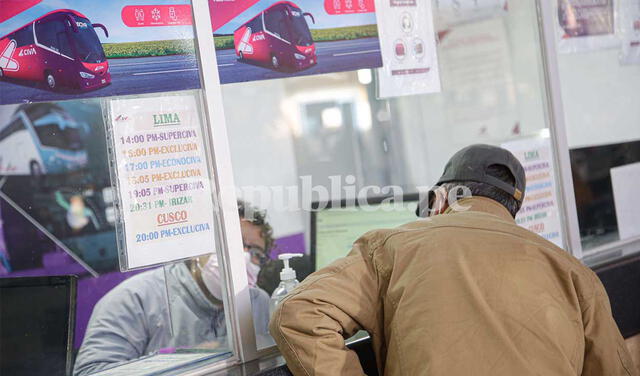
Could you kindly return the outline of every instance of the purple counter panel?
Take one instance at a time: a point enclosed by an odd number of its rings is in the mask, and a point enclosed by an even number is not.
[[[40,254],[41,260],[30,268],[25,268],[4,274],[0,272],[0,277],[52,276],[57,275],[79,275],[77,294],[77,307],[74,343],[75,349],[79,348],[82,343],[86,329],[94,307],[100,299],[115,287],[126,279],[143,271],[137,271],[125,273],[114,271],[101,274],[94,278],[68,254],[47,239],[42,239],[39,245],[44,252]],[[270,256],[274,258],[283,253],[306,253],[304,234],[300,233],[276,239],[276,245]],[[4,216],[8,214],[5,209]]]
[[[87,277],[79,280],[77,290],[77,301],[76,324],[74,340],[74,346],[76,349],[81,346],[84,336],[93,308],[102,297],[126,279],[131,277],[146,270],[123,273],[119,272],[115,272],[103,274],[96,278]]]
[[[282,237],[275,240],[275,245],[270,254],[271,259],[277,259],[278,255],[285,253],[300,253],[304,254],[307,253],[306,250],[304,233],[299,233],[291,235]]]

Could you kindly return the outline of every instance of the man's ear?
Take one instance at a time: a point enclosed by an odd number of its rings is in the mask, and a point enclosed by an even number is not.
[[[427,194],[427,197],[419,201],[416,210],[416,216],[420,218],[428,218],[431,214],[431,208],[434,194],[430,189]]]
[[[447,210],[449,208],[449,204],[448,203],[445,199],[444,201],[440,207],[435,211],[433,215],[435,215],[444,214]]]
[[[443,187],[438,187],[429,194],[433,194],[431,201],[430,199],[431,205],[430,216],[434,216],[436,215],[443,214],[446,210],[448,208],[447,195],[446,189]]]

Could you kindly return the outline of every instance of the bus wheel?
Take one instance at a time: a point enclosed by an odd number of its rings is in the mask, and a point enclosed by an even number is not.
[[[239,58],[240,60],[244,60],[244,55],[242,51],[240,51],[239,54]]]
[[[4,69],[0,68],[0,79],[3,78],[4,74],[3,70]]]
[[[43,175],[42,167],[40,165],[37,161],[31,161],[30,164],[30,173],[32,177],[36,177],[37,178]]]
[[[276,55],[272,55],[271,59],[271,63],[274,69],[278,69],[280,66],[279,60],[277,56]]]
[[[53,73],[49,72],[45,72],[45,81],[49,89],[55,89],[57,84],[54,76]]]

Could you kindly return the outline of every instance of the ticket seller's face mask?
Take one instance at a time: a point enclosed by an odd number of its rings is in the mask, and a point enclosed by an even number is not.
[[[222,300],[222,285],[220,269],[216,255],[211,255],[205,265],[201,267],[202,278],[206,287],[213,296],[218,300]],[[260,271],[260,267],[251,261],[251,255],[249,252],[245,252],[245,261],[248,280],[250,286],[255,287],[257,282],[257,278]]]
[[[222,300],[221,281],[220,269],[218,264],[217,255],[211,255],[205,265],[201,269],[202,276],[203,282],[211,294],[218,300]]]
[[[252,260],[252,256],[250,252],[244,252],[244,254],[248,280],[251,287],[256,287],[258,275],[260,271],[260,266],[253,263]]]

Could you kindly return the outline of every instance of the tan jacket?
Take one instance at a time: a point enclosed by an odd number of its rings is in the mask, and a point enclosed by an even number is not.
[[[465,376],[550,376],[579,375],[600,376],[637,375],[622,338],[612,318],[607,294],[594,273],[560,248],[517,225],[506,209],[497,202],[484,198],[476,197],[459,201],[470,210],[445,214],[407,224],[395,229],[368,232],[357,241],[348,256],[311,275],[282,302],[271,320],[270,330],[294,375],[363,375],[356,353],[345,348],[344,340],[362,328],[371,334],[380,373],[386,375]]]

